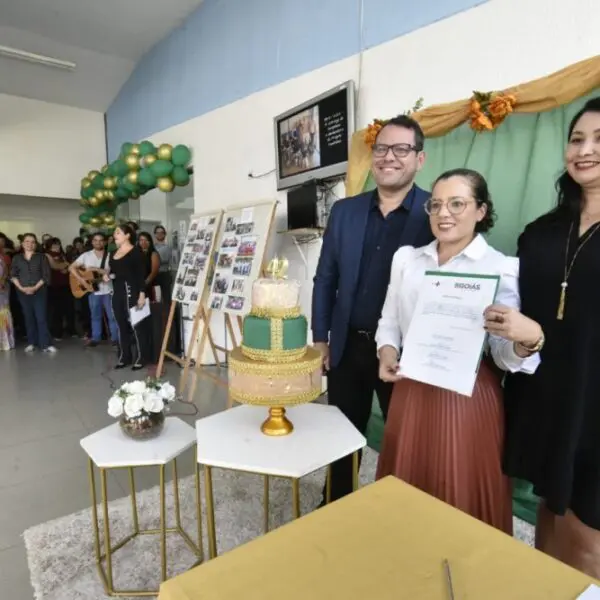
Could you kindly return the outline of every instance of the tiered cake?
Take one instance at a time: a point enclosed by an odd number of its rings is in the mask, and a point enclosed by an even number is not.
[[[271,407],[270,417],[263,425],[263,432],[270,435],[283,435],[291,432],[293,427],[284,415],[284,406],[311,402],[321,394],[321,355],[315,348],[307,348],[307,321],[300,311],[299,303],[300,287],[296,281],[264,278],[255,281],[252,291],[252,311],[243,319],[243,343],[229,354],[229,390],[231,398],[242,403],[267,406]]]

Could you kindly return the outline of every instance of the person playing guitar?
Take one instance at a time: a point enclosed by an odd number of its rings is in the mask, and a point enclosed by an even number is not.
[[[107,321],[113,345],[118,344],[118,331],[111,307],[111,301],[112,283],[103,281],[103,276],[109,273],[108,251],[106,249],[106,237],[100,232],[93,234],[92,243],[93,249],[82,254],[70,265],[69,269],[72,293],[76,297],[81,297],[87,294],[91,313],[92,336],[87,346],[95,346],[102,340],[102,332],[103,312]]]

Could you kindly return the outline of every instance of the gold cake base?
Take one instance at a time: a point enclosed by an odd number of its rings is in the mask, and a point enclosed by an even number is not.
[[[319,351],[308,347],[304,356],[293,361],[278,364],[256,361],[245,355],[240,347],[233,349],[229,356],[229,391],[231,399],[244,404],[269,407],[269,416],[261,426],[261,431],[267,436],[283,436],[292,433],[294,426],[288,418],[284,407],[312,402],[321,395],[322,360]]]

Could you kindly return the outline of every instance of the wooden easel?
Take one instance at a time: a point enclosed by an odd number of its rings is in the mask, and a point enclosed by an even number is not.
[[[168,343],[172,329],[176,308],[180,302],[172,299],[167,321],[156,372],[157,377],[162,376],[165,358],[168,357],[182,367],[177,390],[180,396],[184,395],[186,384],[193,359],[193,353],[196,348],[198,331],[201,322],[204,326],[203,333],[203,339],[208,338],[214,358],[218,362],[218,356],[210,330],[210,317],[205,308],[205,303],[208,292],[208,278],[205,273],[205,278],[200,298],[197,304],[193,319],[192,331],[189,344],[185,350],[183,358],[167,350]],[[216,232],[213,238],[204,273],[210,272],[210,266],[214,253],[214,248],[217,242],[218,233],[220,229],[223,211],[215,211],[206,215],[193,215],[194,217],[215,216],[217,220],[215,228]],[[197,363],[200,362],[201,355],[199,353]],[[188,394],[188,398],[192,398],[193,394]],[[181,260],[183,260],[183,251]]]
[[[222,311],[226,330],[225,341],[225,347],[215,344],[210,327],[212,315],[216,310],[208,308],[204,312],[204,321],[205,325],[198,347],[197,356],[201,359],[207,340],[210,345],[219,373],[221,363],[217,357],[218,351],[225,355],[225,363],[230,351],[227,347],[227,338],[231,338],[233,349],[239,345],[235,330],[233,319],[234,317],[241,336],[243,328],[243,315],[233,315],[226,311]],[[268,218],[268,223],[258,276],[263,276],[266,268],[266,249],[272,233],[277,205],[277,200],[267,202],[259,202],[249,205],[238,205],[227,207],[222,218],[222,223],[230,213],[267,205],[272,205]],[[195,390],[198,376],[206,378],[224,387],[228,387],[228,382],[223,380],[218,374],[214,374],[209,371],[201,364],[201,360],[197,360],[194,370],[194,376],[193,381],[188,391],[187,402],[192,400]],[[228,395],[227,408],[232,407],[232,401]],[[221,235],[218,239],[219,249],[221,246]],[[206,301],[210,298],[210,290],[208,290]]]

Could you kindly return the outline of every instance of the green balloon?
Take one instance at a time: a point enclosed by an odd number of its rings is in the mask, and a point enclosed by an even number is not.
[[[136,183],[132,183],[128,181],[124,184],[124,187],[132,193],[138,193],[139,191],[139,185]],[[130,196],[131,198],[131,193]]]
[[[112,164],[112,169],[116,177],[122,177],[126,175],[129,171],[129,169],[124,161],[124,160],[119,159]]]
[[[154,174],[156,178],[169,176],[173,169],[173,165],[170,161],[162,160],[157,160],[149,167],[150,171]]]
[[[157,176],[153,173],[151,168],[144,168],[139,171],[138,178],[138,182],[142,185],[148,188],[156,186]]]
[[[87,188],[81,190],[81,196],[84,198],[88,199],[90,198],[94,195],[95,191],[93,187],[92,186],[88,186]]]
[[[84,224],[88,223],[90,218],[86,213],[85,211],[84,213],[80,214],[79,217],[80,222]]]
[[[121,149],[121,156],[125,156],[129,154],[130,154],[133,144],[129,142],[123,143]]]
[[[140,157],[141,156],[145,156],[151,154],[155,154],[156,152],[156,148],[152,142],[148,141],[144,141],[139,144]]]
[[[115,190],[115,197],[120,200],[123,199],[127,199],[129,196],[129,191],[121,185]]]
[[[191,159],[191,152],[187,146],[183,145],[177,145],[172,151],[172,163],[176,166],[186,166]]]
[[[171,176],[175,185],[180,186],[184,186],[188,184],[190,180],[190,176],[187,171],[187,168],[183,166],[175,166],[172,172]]]
[[[98,175],[93,179],[92,183],[92,187],[96,189],[97,190],[104,189],[104,176],[102,175]]]

